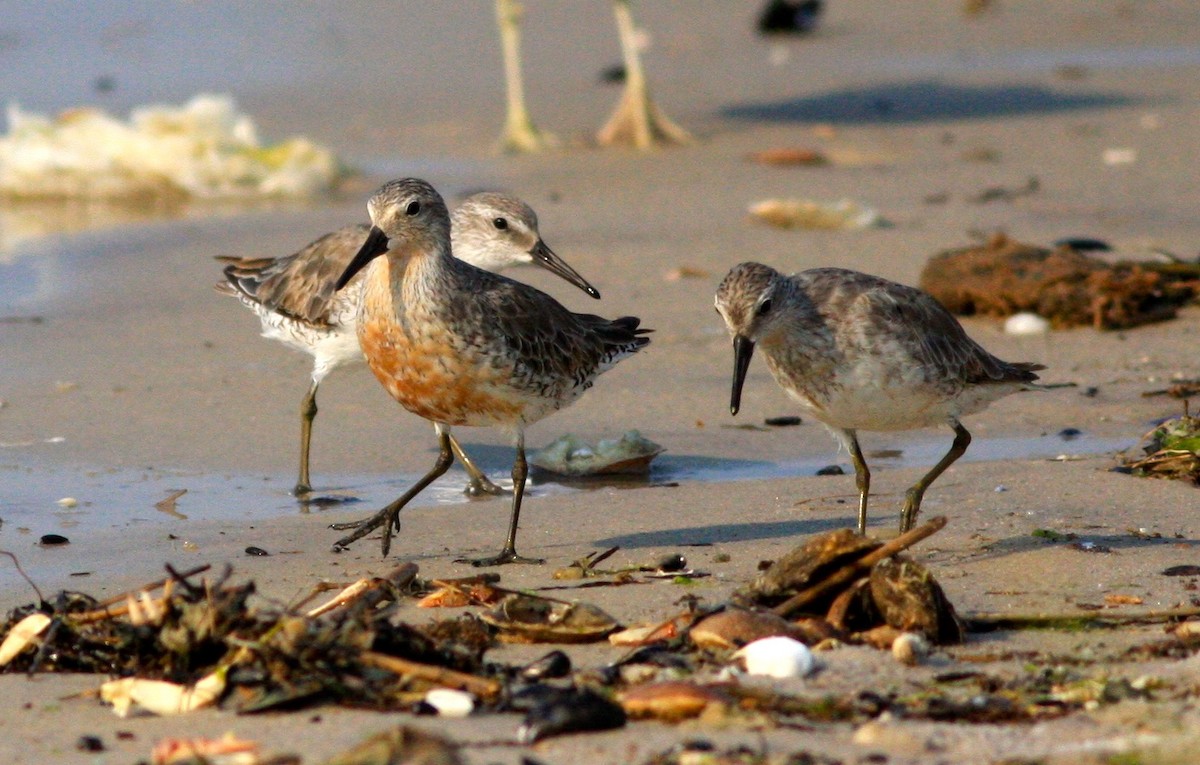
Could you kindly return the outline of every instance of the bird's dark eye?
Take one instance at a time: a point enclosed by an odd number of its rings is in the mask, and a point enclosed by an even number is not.
[[[760,317],[768,315],[772,307],[772,301],[768,299],[760,303],[756,310],[756,315]]]
[[[498,217],[494,219],[493,223],[496,229],[501,230],[506,230],[508,227],[508,221],[502,217]]]
[[[407,206],[406,211],[407,216],[415,216],[420,212],[421,208],[421,204],[417,201],[413,201]]]

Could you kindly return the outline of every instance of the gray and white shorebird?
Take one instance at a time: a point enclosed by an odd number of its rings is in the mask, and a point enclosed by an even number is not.
[[[542,291],[474,266],[452,255],[449,215],[442,197],[425,181],[410,178],[388,182],[369,199],[368,209],[373,226],[367,240],[338,281],[339,288],[365,270],[357,332],[368,365],[385,388],[404,408],[434,423],[439,441],[439,454],[433,468],[403,495],[363,522],[334,526],[355,531],[334,544],[338,550],[380,527],[385,557],[402,507],[452,465],[451,428],[455,426],[497,426],[512,432],[517,452],[511,474],[514,486],[509,529],[503,549],[497,556],[469,561],[479,566],[541,561],[517,555],[515,541],[527,473],[524,428],[573,402],[596,381],[597,376],[650,342],[637,317],[610,319],[571,312]]]
[[[776,381],[801,408],[828,427],[846,447],[854,464],[859,498],[858,530],[865,534],[870,474],[857,439],[858,430],[895,431],[948,424],[956,436],[948,453],[907,491],[899,522],[901,533],[914,527],[924,493],[931,483],[965,452],[972,438],[960,419],[1011,393],[1034,388],[1040,364],[1004,362],[986,351],[966,334],[960,323],[937,301],[923,291],[867,274],[839,268],[816,268],[788,276],[762,264],[747,262],[734,266],[717,288],[715,303],[733,339],[734,359],[731,412],[737,415],[745,376],[755,349],[760,348]]]
[[[293,493],[301,498],[311,492],[309,464],[312,426],[317,413],[316,393],[324,378],[339,367],[364,361],[356,330],[362,279],[355,279],[342,290],[334,286],[367,237],[372,227],[357,223],[326,234],[294,254],[276,258],[220,256],[216,259],[227,264],[224,270],[225,279],[215,286],[220,293],[236,297],[260,317],[263,336],[313,356],[310,387],[300,405],[301,423],[299,474]],[[545,244],[539,232],[537,215],[525,202],[507,194],[483,192],[469,196],[453,211],[451,231],[455,255],[481,268],[498,272],[511,266],[533,265],[545,268],[598,300],[600,294],[590,283]],[[454,439],[450,445],[468,473],[467,494],[502,493],[470,459]]]

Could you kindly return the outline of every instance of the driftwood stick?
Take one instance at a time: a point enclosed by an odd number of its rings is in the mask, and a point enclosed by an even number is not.
[[[421,663],[371,651],[365,651],[360,654],[361,660],[368,665],[389,671],[399,675],[414,677],[447,687],[468,691],[486,699],[493,698],[499,694],[502,688],[501,684],[497,681],[441,667]]]
[[[772,609],[774,614],[785,617],[833,590],[844,585],[869,572],[875,564],[902,551],[942,529],[947,523],[946,516],[939,516],[899,536],[866,555],[847,564],[821,581],[796,594]]]
[[[135,594],[154,590],[165,586],[168,582],[177,580],[186,579],[211,569],[211,564],[204,564],[184,572],[148,583],[142,586],[113,597],[98,604],[97,608],[89,611],[64,615],[74,622],[85,623],[100,621],[124,615],[129,612],[128,599]]]

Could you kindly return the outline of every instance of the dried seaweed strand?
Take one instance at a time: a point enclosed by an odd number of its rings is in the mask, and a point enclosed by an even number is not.
[[[360,654],[360,658],[365,664],[401,675],[411,676],[444,686],[468,691],[486,699],[495,698],[500,692],[503,686],[497,681],[441,667],[421,663],[371,651],[365,651]]]
[[[179,581],[207,571],[211,568],[211,564],[204,564],[193,569],[166,577],[122,593],[98,604],[97,608],[89,611],[65,615],[75,623],[87,623],[104,620],[124,615],[129,611],[128,599],[138,593],[147,592],[163,587],[170,581]]]
[[[1006,628],[1076,628],[1082,624],[1155,622],[1166,621],[1200,615],[1200,607],[1191,606],[1169,609],[1138,611],[1125,611],[1054,613],[1001,613],[983,612],[963,616],[969,628],[976,632],[980,628],[993,629]]]
[[[947,523],[946,516],[939,516],[884,544],[880,547],[864,556],[848,563],[818,583],[808,587],[772,609],[774,614],[785,617],[835,589],[870,571],[875,564],[902,551],[942,529]]]

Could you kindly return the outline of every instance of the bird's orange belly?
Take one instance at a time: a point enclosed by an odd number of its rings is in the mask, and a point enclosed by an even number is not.
[[[515,396],[506,394],[502,372],[491,365],[476,363],[450,344],[431,337],[411,338],[371,323],[360,326],[359,339],[369,367],[392,397],[409,411],[429,420],[450,425],[472,426],[515,423],[521,420],[525,403]]]

